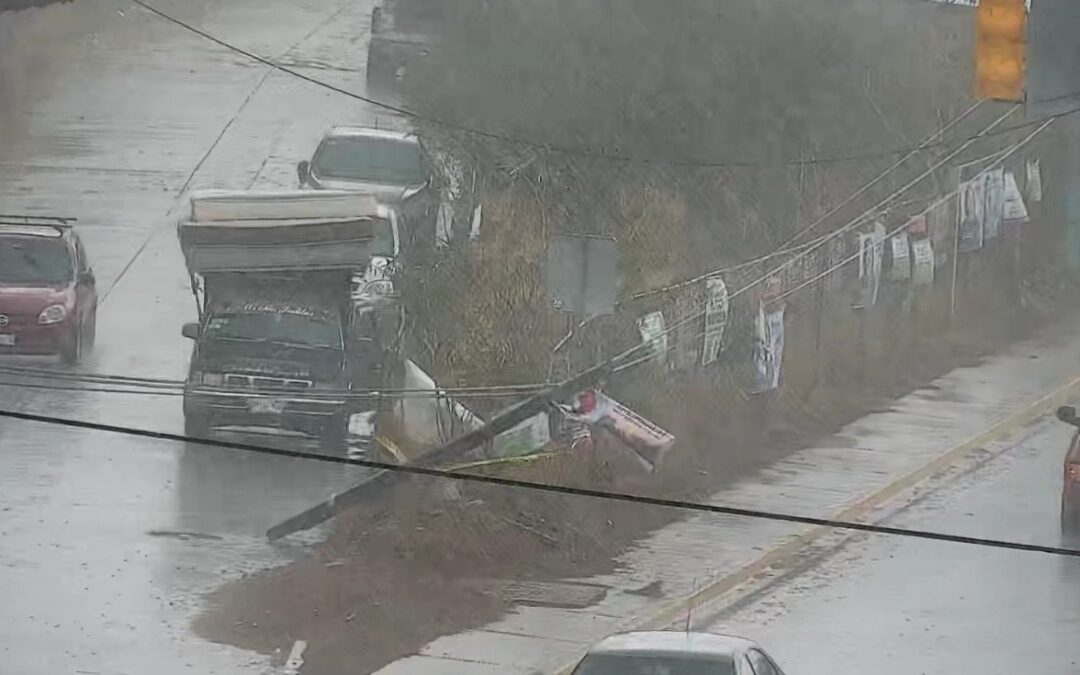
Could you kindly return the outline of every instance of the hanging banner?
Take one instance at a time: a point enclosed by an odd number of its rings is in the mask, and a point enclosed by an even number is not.
[[[666,362],[668,347],[663,314],[659,311],[654,311],[638,319],[638,326],[643,342],[648,348],[653,360],[659,363]]]
[[[957,220],[952,210],[955,200],[950,199],[937,202],[927,213],[929,236],[933,248],[935,266],[940,266],[946,264],[950,258],[950,253],[954,250],[956,232],[955,228]]]
[[[755,342],[753,356],[757,377],[757,388],[755,393],[762,393],[773,390],[779,387],[784,345],[784,325],[785,305],[781,304],[766,313],[764,305],[760,305],[755,327]]]
[[[702,320],[699,312],[694,311],[698,302],[696,287],[692,287],[679,290],[675,300],[676,325],[675,336],[676,347],[674,358],[676,368],[683,371],[692,371],[696,369],[699,359],[699,337],[702,332]]]
[[[911,249],[913,264],[913,283],[917,286],[929,286],[933,284],[935,266],[934,251],[930,238],[912,240]]]
[[[984,198],[983,223],[984,243],[999,236],[1004,212],[1004,169],[999,168],[983,173],[984,185],[983,194]]]
[[[845,279],[843,263],[848,255],[847,239],[843,237],[834,237],[828,241],[826,249],[825,269],[832,270],[824,279],[825,291],[835,291],[842,287]]]
[[[705,318],[705,329],[702,354],[702,366],[706,366],[718,360],[723,349],[725,333],[729,314],[729,298],[727,288],[722,276],[716,275],[705,279],[707,298]]]
[[[985,179],[980,175],[974,179],[960,182],[957,251],[964,253],[974,251],[982,248],[984,243],[983,217],[983,210],[985,206]]]
[[[876,305],[880,284],[885,235],[885,227],[878,221],[872,233],[862,233],[858,235],[859,254],[858,268],[860,282],[859,295],[854,308],[866,308]]]
[[[582,422],[608,431],[633,451],[636,459],[650,472],[655,471],[663,456],[672,446],[675,440],[673,435],[612,398],[594,389],[582,391],[569,406],[556,404],[571,422]]]
[[[922,213],[910,218],[906,227],[907,234],[912,238],[921,238],[927,236],[929,232],[929,221],[926,213]]]
[[[891,247],[892,265],[890,271],[890,277],[893,282],[907,282],[911,277],[911,266],[910,241],[907,232],[901,232],[890,239]]]
[[[1029,214],[1014,174],[1010,171],[1005,173],[1004,180],[1004,193],[1003,224],[1014,225],[1024,224],[1030,221]]]
[[[1033,202],[1042,202],[1043,194],[1041,175],[1041,162],[1038,158],[1026,161],[1026,168],[1027,190],[1028,198]]]

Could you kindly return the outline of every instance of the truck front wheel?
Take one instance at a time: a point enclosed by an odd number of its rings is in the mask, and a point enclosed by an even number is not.
[[[325,425],[322,430],[320,436],[322,444],[326,450],[335,451],[343,451],[347,432],[348,416],[344,413],[338,413],[328,418]]]
[[[208,438],[210,426],[207,415],[198,413],[185,413],[184,420],[184,435],[191,438]]]

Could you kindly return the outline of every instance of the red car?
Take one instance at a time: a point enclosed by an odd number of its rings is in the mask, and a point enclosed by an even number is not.
[[[65,221],[31,217],[0,217],[0,354],[60,355],[65,363],[76,363],[92,348],[95,334],[97,298],[94,276],[81,241]]]
[[[1080,541],[1080,428],[1072,436],[1063,466],[1063,481],[1061,515],[1061,527],[1063,537],[1067,539],[1075,538]],[[1063,406],[1057,410],[1057,415],[1060,420],[1076,427],[1080,427],[1080,421],[1075,408],[1071,406]]]

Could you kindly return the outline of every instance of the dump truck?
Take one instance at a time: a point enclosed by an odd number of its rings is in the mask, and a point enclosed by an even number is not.
[[[182,334],[194,342],[183,398],[185,434],[201,438],[222,431],[315,439],[329,446],[341,445],[350,415],[371,406],[371,398],[356,394],[380,387],[379,375],[397,329],[392,323],[398,316],[393,297],[392,261],[399,245],[395,215],[369,195],[336,191],[240,192],[194,192],[178,224],[178,234],[198,312],[198,321],[183,325]]]

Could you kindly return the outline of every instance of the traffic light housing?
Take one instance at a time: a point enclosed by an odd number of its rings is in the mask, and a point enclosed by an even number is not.
[[[1025,0],[980,0],[977,13],[976,80],[976,95],[981,98],[1020,102],[1024,100],[1025,88],[1028,13]]]

